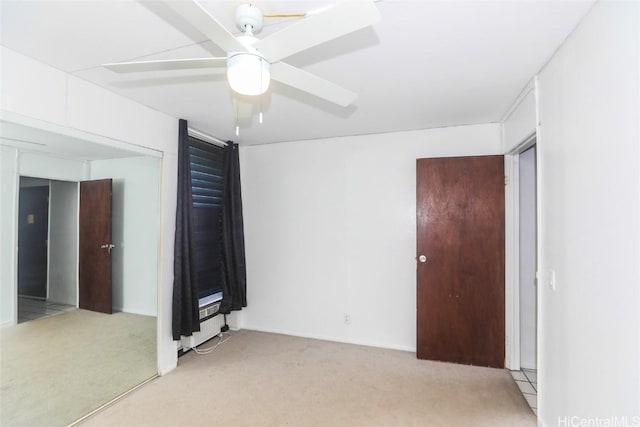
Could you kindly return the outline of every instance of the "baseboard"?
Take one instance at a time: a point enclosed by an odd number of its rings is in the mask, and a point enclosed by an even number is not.
[[[73,306],[77,308],[78,306],[77,300],[74,299],[73,301],[64,301],[56,299],[47,299],[46,301],[50,303],[56,304]]]
[[[11,320],[8,320],[0,323],[0,327],[5,328],[3,327],[14,326],[16,323]]]
[[[18,294],[18,297],[28,299],[36,300],[41,301],[45,301],[47,300],[46,297],[33,296],[29,295],[22,294]]]
[[[373,342],[362,340],[347,339],[329,336],[310,334],[303,334],[286,330],[256,327],[244,325],[243,330],[251,330],[261,332],[272,333],[297,337],[314,339],[333,342],[379,348],[411,352],[416,352],[416,347],[412,346],[392,345]]]
[[[113,313],[120,312],[137,315],[152,317],[157,317],[157,314],[148,312],[143,312],[141,311],[128,309],[127,307],[121,307],[113,306],[112,309]]]

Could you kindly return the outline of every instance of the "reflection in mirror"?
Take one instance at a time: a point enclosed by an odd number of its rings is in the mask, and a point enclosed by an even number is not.
[[[156,330],[160,211],[160,159],[122,151],[119,158],[77,160],[62,159],[47,153],[25,153],[2,140],[0,183],[2,193],[0,222],[3,238],[1,246],[2,268],[14,269],[13,276],[3,270],[1,280],[2,302],[0,420],[0,425],[68,425],[155,375],[157,371]],[[80,284],[78,270],[85,253],[79,250],[79,242],[87,231],[79,226],[80,181],[111,179],[111,242],[91,241],[91,245],[113,244],[113,249],[103,249],[103,255],[111,264],[111,277],[96,277],[88,283]],[[109,281],[112,315],[94,311],[83,305],[83,290],[103,284]],[[11,244],[4,236],[12,236],[19,249],[13,260],[9,257]],[[65,180],[51,179],[60,177],[60,170],[65,170]],[[91,260],[84,269],[94,266]],[[77,175],[72,169],[77,166]]]

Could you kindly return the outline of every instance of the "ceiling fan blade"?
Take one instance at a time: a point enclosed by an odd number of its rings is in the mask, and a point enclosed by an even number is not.
[[[301,90],[344,107],[348,106],[356,100],[357,94],[341,87],[327,80],[323,79],[301,69],[282,62],[279,62],[271,65],[271,78],[287,85]]]
[[[186,59],[164,60],[140,61],[102,64],[102,66],[118,73],[140,72],[149,71],[159,71],[185,69],[210,68],[222,66],[226,66],[226,57],[213,57],[209,58],[198,58]]]
[[[229,31],[204,8],[196,0],[168,1],[163,2],[185,19],[214,43],[226,52],[233,51],[246,51],[246,47],[239,42]]]
[[[380,14],[373,1],[345,1],[315,13],[310,13],[303,19],[277,32],[272,34],[257,42],[254,47],[272,63],[280,60],[301,51],[347,34],[374,24],[380,20]]]

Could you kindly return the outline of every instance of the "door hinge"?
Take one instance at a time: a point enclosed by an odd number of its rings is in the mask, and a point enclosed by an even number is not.
[[[508,184],[508,176],[505,175],[504,178],[504,185],[507,186]]]

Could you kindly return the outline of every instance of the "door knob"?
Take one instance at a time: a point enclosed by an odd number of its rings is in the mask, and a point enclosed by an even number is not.
[[[116,246],[113,244],[105,244],[101,245],[102,250],[103,249],[107,249],[109,254],[111,253],[111,250]]]
[[[427,261],[427,257],[424,255],[419,255],[418,260],[420,261],[418,262],[425,263]]]

